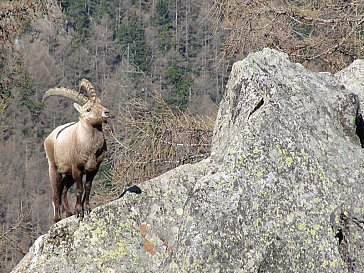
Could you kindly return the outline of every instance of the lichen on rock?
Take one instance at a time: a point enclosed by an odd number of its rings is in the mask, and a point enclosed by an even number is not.
[[[81,223],[72,217],[52,226],[49,232],[35,242],[30,251],[12,272],[364,272],[363,224],[364,220],[363,172],[364,156],[355,127],[355,120],[362,90],[354,89],[356,83],[360,86],[364,82],[355,71],[364,70],[364,62],[356,62],[355,67],[336,74],[311,72],[299,64],[292,63],[286,54],[270,49],[264,49],[234,64],[224,98],[221,103],[214,132],[212,153],[210,158],[195,164],[181,166],[157,178],[142,183],[142,195],[127,194],[123,198],[96,209]]]

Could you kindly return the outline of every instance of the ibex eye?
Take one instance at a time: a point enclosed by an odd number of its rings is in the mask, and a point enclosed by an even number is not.
[[[87,112],[91,112],[92,109],[91,108],[87,108],[86,112],[87,110]]]

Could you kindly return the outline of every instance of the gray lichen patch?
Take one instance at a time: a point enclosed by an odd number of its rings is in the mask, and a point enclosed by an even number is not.
[[[96,209],[82,223],[70,218],[53,226],[47,234],[36,242],[28,254],[13,272],[364,272],[364,247],[363,243],[364,207],[363,181],[364,155],[355,129],[355,117],[359,100],[358,95],[346,90],[338,79],[345,79],[344,84],[351,88],[357,84],[354,79],[360,79],[359,87],[364,82],[353,69],[335,77],[329,73],[314,73],[305,69],[302,65],[291,62],[286,54],[268,48],[234,64],[224,99],[221,103],[214,132],[212,153],[211,158],[193,165],[185,165],[142,184],[142,195],[126,194],[123,198]]]

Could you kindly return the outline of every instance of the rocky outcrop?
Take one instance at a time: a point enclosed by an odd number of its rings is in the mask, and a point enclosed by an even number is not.
[[[362,59],[357,59],[349,66],[341,71],[337,72],[335,75],[340,81],[340,82],[344,84],[346,88],[347,89],[351,92],[359,96],[361,104],[362,106],[364,102],[364,60]]]
[[[143,194],[138,195],[127,193],[123,198],[93,210],[90,216],[79,222],[72,217],[53,225],[48,233],[39,238],[13,272],[364,272],[364,194],[363,186],[364,154],[358,137],[355,122],[359,100],[356,90],[358,79],[351,75],[350,69],[335,76],[329,73],[314,73],[305,69],[302,65],[292,63],[285,54],[268,48],[247,57],[233,66],[225,97],[221,103],[214,134],[211,158],[193,165],[185,165],[140,185]]]

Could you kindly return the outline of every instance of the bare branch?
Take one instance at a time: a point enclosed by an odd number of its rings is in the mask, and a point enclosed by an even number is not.
[[[216,111],[209,117],[195,116],[190,113],[171,108],[164,100],[161,95],[157,94],[152,97],[153,102],[149,104],[143,100],[135,99],[131,102],[121,107],[117,122],[117,128],[115,133],[108,129],[109,147],[111,150],[110,164],[112,165],[111,174],[112,188],[108,188],[98,189],[94,198],[98,198],[102,202],[116,198],[126,187],[143,182],[179,165],[198,161],[210,155],[211,141],[215,121]]]

